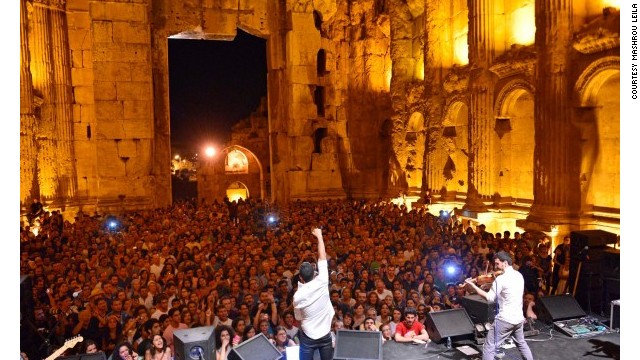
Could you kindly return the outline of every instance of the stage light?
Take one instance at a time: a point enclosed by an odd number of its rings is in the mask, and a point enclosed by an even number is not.
[[[447,267],[447,272],[449,275],[453,275],[456,273],[456,269],[455,266],[451,266],[451,265]]]

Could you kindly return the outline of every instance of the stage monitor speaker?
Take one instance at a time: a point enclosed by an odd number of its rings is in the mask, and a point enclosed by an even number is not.
[[[215,352],[216,348],[215,341],[215,328],[212,326],[207,326],[205,327],[201,327],[186,329],[175,330],[173,334],[173,339],[175,352],[174,357],[175,360],[215,360]]]
[[[620,300],[613,300],[615,301],[611,301],[611,305],[610,318],[609,327],[612,329],[620,329]]]
[[[277,360],[281,358],[283,354],[278,350],[264,334],[261,333],[241,343],[230,351],[227,357],[228,360],[252,360],[256,359],[265,360]]]
[[[476,324],[492,323],[494,319],[497,307],[495,302],[490,302],[478,294],[472,294],[460,298],[459,301],[466,311],[473,323]]]
[[[99,352],[95,353],[91,353],[79,354],[68,356],[57,357],[56,360],[104,360],[108,359],[104,352]]]
[[[573,231],[570,233],[571,243],[571,253],[576,254],[583,249],[588,246],[588,248],[598,248],[616,244],[618,240],[618,236],[614,233],[607,232],[602,230],[584,230],[580,231]]]
[[[425,322],[425,326],[431,340],[435,342],[438,342],[449,337],[454,338],[472,337],[474,333],[474,325],[469,316],[464,308],[457,308],[459,309],[454,309],[432,312],[434,311],[428,312]]]
[[[382,360],[383,356],[382,347],[382,337],[381,332],[375,331],[338,330],[336,334],[336,342],[333,360]]]
[[[539,298],[536,304],[538,312],[538,319],[544,322],[549,323],[557,321],[584,317],[586,314],[575,299],[569,294],[565,294],[563,295],[550,296]]]

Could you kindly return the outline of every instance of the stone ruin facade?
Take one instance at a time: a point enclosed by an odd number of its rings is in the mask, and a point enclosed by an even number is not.
[[[246,182],[251,194],[283,204],[296,199],[405,196],[419,200],[428,189],[436,200],[458,205],[462,216],[481,219],[484,213],[518,220],[521,227],[546,231],[558,225],[566,230],[596,228],[619,232],[620,187],[619,140],[620,12],[603,0],[233,0],[21,0],[21,204],[24,208],[36,196],[48,206],[66,211],[111,211],[165,207],[171,204],[168,57],[168,37],[231,40],[239,29],[267,40],[268,100],[266,104],[267,127],[257,128],[263,143],[236,147],[256,154],[247,157],[249,172]],[[256,182],[250,175],[253,161],[260,162],[262,178]],[[202,192],[221,191],[203,185]]]

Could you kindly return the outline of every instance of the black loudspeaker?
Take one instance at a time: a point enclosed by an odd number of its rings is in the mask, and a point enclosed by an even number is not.
[[[33,296],[32,281],[32,277],[23,274],[20,278],[20,349],[25,352],[29,358],[33,359],[38,358],[38,354],[37,350],[41,347],[43,338],[36,331],[37,327],[35,323],[35,304]]]
[[[264,334],[261,333],[245,341],[233,348],[229,353],[227,357],[228,360],[275,360],[280,359],[283,355],[266,337]]]
[[[609,327],[612,329],[620,329],[620,300],[613,300],[615,301],[611,301],[611,305],[610,318]]]
[[[572,293],[580,305],[590,313],[596,312],[603,313],[606,302],[607,291],[614,292],[612,287],[605,289],[604,276],[616,275],[616,267],[615,250],[607,246],[618,243],[618,238],[616,234],[600,230],[571,231],[570,259],[569,274],[567,292]],[[618,256],[617,275],[619,279],[619,258]]]
[[[538,312],[538,319],[544,322],[549,323],[557,321],[584,317],[586,314],[575,299],[570,294],[560,295],[539,298],[536,304]]]
[[[584,230],[582,231],[574,231],[570,233],[571,241],[571,254],[576,254],[587,246],[590,248],[598,248],[616,244],[618,240],[618,236],[614,233],[607,232],[602,230]]]
[[[435,342],[439,342],[443,339],[450,337],[460,339],[467,337],[472,338],[474,333],[474,326],[469,316],[464,308],[460,308],[454,309],[433,312],[429,312],[426,317],[425,326],[431,340]]]
[[[104,352],[97,352],[99,353],[85,354],[80,354],[68,356],[64,356],[56,358],[56,360],[106,360],[107,358]]]
[[[464,307],[471,320],[475,324],[479,323],[483,324],[488,322],[492,323],[495,317],[497,307],[495,302],[490,302],[481,296],[476,294],[465,296],[459,299],[460,304]]]
[[[382,347],[382,337],[381,332],[375,331],[338,330],[336,334],[336,342],[333,360],[382,360],[383,356]]]
[[[201,327],[186,329],[175,330],[173,334],[174,347],[175,351],[174,358],[176,360],[190,360],[194,359],[211,360],[216,360],[215,352],[216,348],[215,341],[215,329],[212,325],[206,327]]]

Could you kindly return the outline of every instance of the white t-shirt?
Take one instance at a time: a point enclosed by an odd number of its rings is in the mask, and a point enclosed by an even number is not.
[[[331,322],[335,312],[331,303],[328,287],[329,286],[328,275],[328,265],[327,260],[318,260],[318,275],[314,279],[307,283],[298,283],[298,288],[293,298],[294,314],[296,319],[301,321],[301,328],[305,335],[312,339],[317,340],[330,333],[331,327]]]
[[[523,308],[524,279],[520,273],[510,266],[505,269],[505,273],[497,277],[494,281],[491,288],[488,293],[489,301],[493,301],[498,300],[499,311],[496,318],[514,325],[524,321]]]

